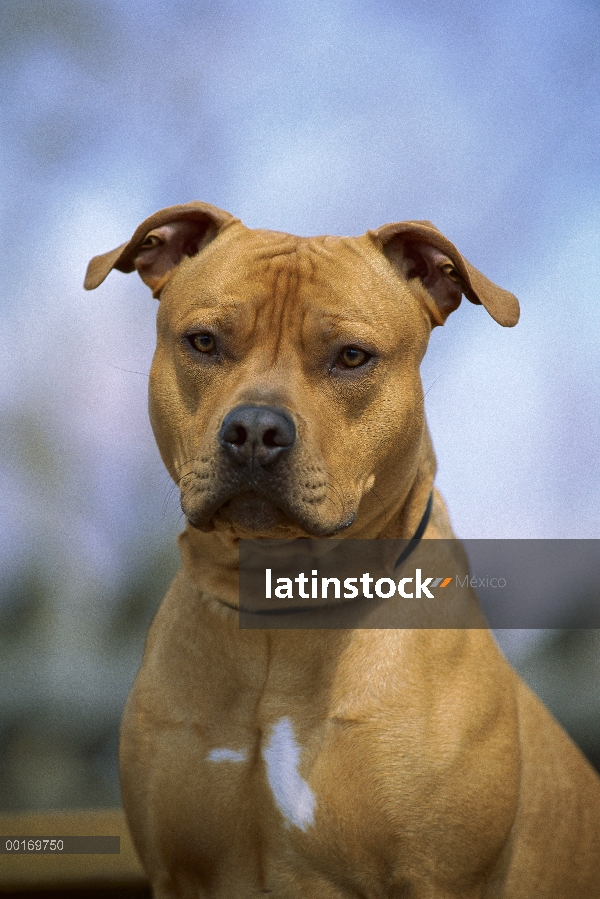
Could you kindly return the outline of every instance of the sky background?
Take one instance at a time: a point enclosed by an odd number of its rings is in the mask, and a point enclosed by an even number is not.
[[[141,220],[161,207],[197,199],[225,208],[251,226],[306,234],[358,234],[393,220],[430,219],[478,269],[520,298],[523,316],[515,329],[502,329],[481,308],[464,301],[442,330],[436,328],[422,369],[428,415],[439,464],[438,482],[459,537],[600,537],[600,303],[600,8],[594,0],[471,0],[436,4],[422,0],[307,0],[204,0],[1,0],[0,16],[0,176],[2,259],[0,286],[0,609],[10,609],[25,578],[45,584],[60,608],[60,640],[94,616],[106,616],[127,583],[144,578],[164,556],[164,570],[175,567],[174,537],[183,525],[177,497],[159,458],[147,418],[147,376],[153,351],[156,304],[137,276],[115,273],[93,294],[81,289],[88,258],[126,241]]]

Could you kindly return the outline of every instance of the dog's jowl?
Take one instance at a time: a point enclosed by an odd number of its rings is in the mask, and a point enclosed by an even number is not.
[[[357,238],[313,237],[248,229],[232,215],[198,201],[160,211],[142,223],[128,243],[90,262],[85,287],[96,288],[112,269],[137,271],[159,301],[156,350],[150,377],[150,417],[163,462],[179,487],[187,525],[179,540],[182,564],[150,628],[142,664],[124,712],[120,750],[123,799],[133,838],[158,899],[177,897],[308,899],[507,897],[514,899],[596,899],[600,894],[600,781],[567,736],[507,664],[477,616],[464,628],[378,629],[374,628],[240,629],[237,603],[240,538],[309,538],[320,547],[331,537],[405,539],[427,547],[430,539],[453,537],[446,510],[434,486],[435,459],[425,420],[419,369],[432,328],[443,323],[466,296],[504,326],[515,326],[520,311],[515,297],[487,280],[429,221],[392,223]]]

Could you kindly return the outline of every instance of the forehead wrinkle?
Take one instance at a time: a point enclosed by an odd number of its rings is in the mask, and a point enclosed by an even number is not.
[[[278,256],[272,261],[276,264],[275,282],[271,306],[271,322],[272,332],[275,336],[275,343],[273,349],[273,364],[280,354],[282,338],[287,325],[293,327],[294,322],[290,320],[294,315],[295,300],[297,296],[299,278],[297,252]]]
[[[261,319],[260,335],[269,347],[271,356],[270,365],[275,365],[281,354],[283,334],[302,332],[303,311],[299,303],[299,288],[302,283],[312,280],[314,269],[308,254],[299,252],[299,246],[287,244],[282,252],[261,254],[271,284],[270,289],[256,308],[255,317],[255,328]]]

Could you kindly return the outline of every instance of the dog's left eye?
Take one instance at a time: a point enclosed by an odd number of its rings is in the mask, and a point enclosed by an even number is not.
[[[212,334],[204,333],[200,333],[198,334],[194,334],[189,337],[190,342],[195,349],[203,353],[211,353],[215,348],[215,339]]]
[[[351,368],[356,368],[366,363],[370,357],[368,353],[356,347],[349,346],[342,349],[336,361],[340,367]]]

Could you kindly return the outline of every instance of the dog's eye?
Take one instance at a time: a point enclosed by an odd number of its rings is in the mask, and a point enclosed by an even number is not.
[[[197,350],[203,353],[211,353],[215,348],[215,339],[212,334],[204,333],[191,335],[189,339],[193,347]]]
[[[337,360],[338,364],[342,367],[351,368],[356,368],[366,363],[370,357],[366,352],[356,347],[349,346],[351,347],[345,347],[340,353]]]

